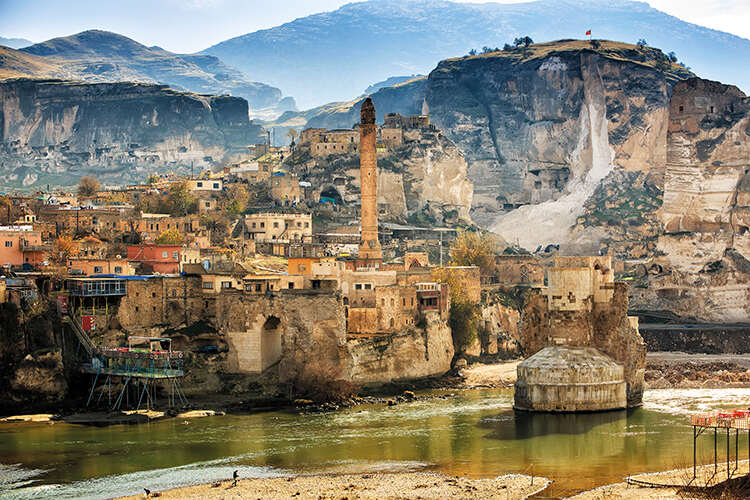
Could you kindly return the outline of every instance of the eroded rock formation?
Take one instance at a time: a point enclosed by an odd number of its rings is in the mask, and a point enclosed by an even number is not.
[[[102,180],[119,183],[140,182],[151,172],[172,169],[207,168],[243,151],[247,144],[256,143],[262,128],[248,120],[248,103],[240,98],[225,96],[208,96],[174,91],[163,85],[123,83],[91,84],[53,80],[14,79],[0,82],[0,169],[4,176],[6,186],[30,186],[35,184],[72,185],[81,175],[94,174]]]

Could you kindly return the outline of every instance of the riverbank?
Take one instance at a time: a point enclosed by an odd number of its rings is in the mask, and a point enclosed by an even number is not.
[[[522,499],[543,491],[550,483],[549,479],[512,474],[489,479],[471,479],[428,472],[403,472],[397,473],[332,474],[239,480],[235,487],[229,479],[220,482],[173,489],[162,492],[160,498],[201,499],[251,498],[289,498],[310,499],[331,498],[388,499],[421,498],[425,499],[454,498]],[[144,498],[142,493],[123,499],[134,500]]]
[[[653,352],[647,354],[647,363],[645,377],[647,388],[652,389],[679,388],[697,389],[740,388],[750,387],[750,354],[690,354],[679,352]]]
[[[698,466],[696,480],[693,480],[693,467],[654,473],[649,473],[630,476],[630,479],[640,482],[667,485],[667,487],[653,487],[642,485],[630,484],[626,481],[603,486],[573,496],[568,500],[635,500],[645,498],[704,498],[690,493],[698,493],[689,487],[710,488],[714,494],[709,498],[748,498],[749,491],[740,491],[741,485],[737,485],[732,481],[726,482],[726,463],[720,463],[715,474],[714,465]],[[732,472],[732,478],[736,479],[748,474],[748,460],[739,461],[737,470]],[[721,492],[733,494],[722,496]],[[730,466],[730,472],[734,467],[734,462]]]

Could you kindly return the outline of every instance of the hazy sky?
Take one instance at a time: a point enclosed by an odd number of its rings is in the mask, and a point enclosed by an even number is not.
[[[314,13],[334,9],[348,2],[343,0],[115,0],[0,0],[0,36],[25,38],[36,42],[59,36],[65,36],[89,29],[103,29],[123,34],[147,45],[158,45],[173,52],[195,52],[228,38],[265,28],[269,28]],[[750,39],[750,0],[647,0],[653,7],[690,22],[735,34]],[[519,0],[499,0],[500,3],[517,3]]]

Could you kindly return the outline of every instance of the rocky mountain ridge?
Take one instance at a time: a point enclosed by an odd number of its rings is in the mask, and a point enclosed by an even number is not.
[[[37,78],[61,78],[91,82],[109,82],[128,81],[142,83],[166,84],[177,90],[211,94],[228,94],[245,98],[249,103],[251,117],[269,118],[296,108],[293,98],[283,97],[280,90],[265,84],[252,81],[243,73],[225,64],[218,57],[207,55],[184,55],[172,53],[158,47],[147,47],[127,37],[102,30],[89,30],[71,36],[57,38],[23,48],[18,51],[0,48],[0,75],[15,77],[23,76]]]
[[[372,82],[405,73],[427,73],[441,60],[468,52],[471,48],[481,51],[483,46],[500,47],[526,34],[538,42],[583,36],[587,29],[592,29],[595,38],[634,42],[645,37],[651,45],[661,47],[667,52],[674,51],[699,74],[750,89],[750,69],[740,63],[750,49],[750,40],[685,22],[650,7],[647,3],[627,0],[539,0],[513,4],[410,0],[374,0],[347,4],[334,11],[307,16],[273,28],[250,33],[224,41],[203,51],[216,56],[260,80],[276,86],[295,96],[302,107],[307,108],[354,97]]]

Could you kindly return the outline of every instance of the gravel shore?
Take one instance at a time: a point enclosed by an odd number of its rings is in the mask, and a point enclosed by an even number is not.
[[[197,485],[160,492],[160,498],[199,499],[274,499],[278,498],[313,499],[409,499],[413,498],[428,499],[467,499],[472,498],[495,499],[523,499],[545,489],[550,482],[544,478],[532,477],[521,475],[506,475],[491,479],[471,479],[427,472],[404,472],[398,473],[330,474],[240,480],[234,488],[230,479],[217,484]],[[143,499],[144,494],[124,498],[133,499]]]

